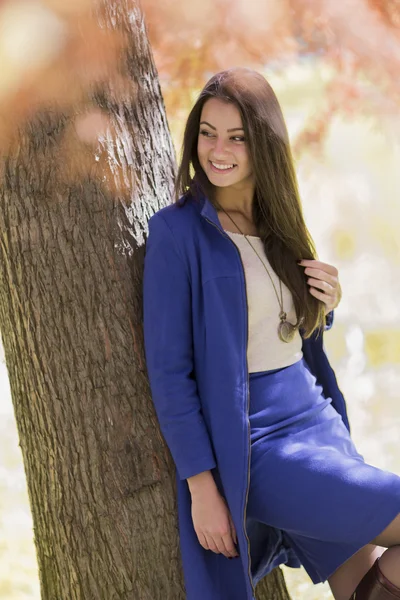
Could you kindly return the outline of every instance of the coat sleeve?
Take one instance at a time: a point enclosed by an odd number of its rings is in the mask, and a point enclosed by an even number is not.
[[[325,324],[324,331],[326,331],[330,329],[332,327],[334,319],[334,310],[332,310],[326,315],[325,320]]]
[[[172,232],[164,218],[156,213],[148,221],[149,232],[146,245],[143,280],[143,317],[145,356],[152,397],[162,433],[169,448],[181,480],[216,467],[215,457],[208,431],[202,415],[201,404],[194,375],[191,303],[191,282],[184,261]]]

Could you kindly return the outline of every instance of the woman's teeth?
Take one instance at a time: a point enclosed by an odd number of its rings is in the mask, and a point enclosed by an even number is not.
[[[211,161],[210,162],[211,164],[214,169],[220,171],[226,171],[231,170],[233,169],[235,165],[234,164],[228,165],[220,165],[216,164]]]

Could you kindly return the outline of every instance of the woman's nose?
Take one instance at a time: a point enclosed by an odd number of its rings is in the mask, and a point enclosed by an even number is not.
[[[225,140],[221,138],[215,138],[214,145],[213,153],[216,159],[219,155],[223,156],[226,155],[226,147]]]

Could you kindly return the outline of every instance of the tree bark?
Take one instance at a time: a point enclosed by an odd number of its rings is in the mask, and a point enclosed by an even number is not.
[[[128,34],[129,43],[116,66],[125,79],[124,94],[113,94],[113,85],[96,86],[80,103],[60,111],[56,105],[38,111],[20,127],[18,138],[1,161],[0,200],[0,325],[31,506],[42,596],[43,600],[181,600],[185,599],[177,526],[174,465],[161,435],[152,403],[145,365],[142,326],[142,273],[147,220],[156,210],[171,202],[175,169],[175,158],[159,84],[140,8],[124,0],[114,0],[103,6],[102,25]],[[88,105],[108,115],[117,137],[104,136],[96,152],[89,148],[82,167],[68,154],[77,118]],[[289,598],[279,568],[258,586],[260,600]],[[107,162],[109,170],[98,169]]]

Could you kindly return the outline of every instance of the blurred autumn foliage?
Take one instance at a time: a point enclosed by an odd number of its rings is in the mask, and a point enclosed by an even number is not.
[[[0,60],[2,67],[0,78],[0,135],[2,142],[10,138],[15,124],[28,120],[38,110],[50,104],[58,106],[60,110],[69,109],[72,104],[82,102],[88,86],[108,75],[109,69],[115,60],[116,46],[115,39],[109,31],[101,31],[97,23],[90,15],[90,0],[77,0],[67,3],[57,0],[42,0],[42,2],[16,1],[3,1],[0,13]]]
[[[294,142],[295,152],[311,144],[320,144],[336,112],[351,116],[360,112],[392,120],[396,130],[399,115],[400,29],[400,0],[219,0],[167,0],[142,0],[141,5],[144,12],[168,114],[185,120],[193,95],[213,73],[234,65],[243,65],[262,70],[268,69],[283,70],[288,65],[302,60],[317,59],[330,69],[331,75],[326,83],[323,100]],[[108,82],[115,94],[134,95],[134,89],[116,67],[118,54],[125,42],[121,31],[111,31],[101,20],[107,8],[106,0],[0,0],[0,150],[6,150],[18,126],[43,107],[50,104],[64,110],[73,105],[79,108],[81,119],[77,120],[77,134],[86,144],[104,133],[110,123],[88,100],[88,91],[101,82]],[[132,13],[139,4],[133,0],[120,0]]]
[[[235,65],[249,66],[255,69],[284,70],[288,65],[301,60],[319,59],[331,72],[322,103],[295,141],[295,151],[299,151],[305,146],[321,141],[337,111],[349,116],[358,112],[398,121],[400,100],[400,0],[210,0],[194,1],[170,0],[166,3],[155,0],[142,0],[149,31],[149,35],[159,72],[168,114],[182,112],[182,119],[191,101],[190,96],[194,88],[200,88],[213,73]]]
[[[35,118],[47,114],[48,133],[58,132],[58,144],[54,144],[50,159],[54,167],[48,174],[54,187],[62,181],[67,184],[90,172],[92,176],[101,178],[109,188],[125,191],[118,183],[118,174],[112,169],[106,152],[97,151],[99,138],[115,141],[118,137],[117,128],[101,100],[107,98],[106,104],[122,104],[125,99],[134,104],[137,89],[136,84],[129,75],[126,61],[120,58],[128,51],[130,39],[128,28],[109,26],[113,19],[121,24],[124,19],[115,19],[115,5],[105,0],[3,0],[0,7],[0,153],[17,157],[21,152],[21,139],[36,139],[37,169],[47,163],[40,161],[40,149],[45,150],[46,144],[42,143],[43,127],[35,122]],[[127,4],[133,12],[136,2],[125,0],[121,13]],[[20,135],[24,130],[30,135],[24,138]]]

